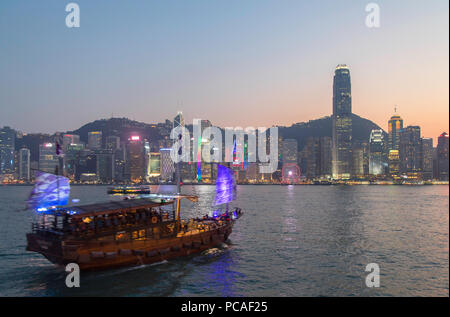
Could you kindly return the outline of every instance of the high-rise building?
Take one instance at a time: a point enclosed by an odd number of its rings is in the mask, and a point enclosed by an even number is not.
[[[127,166],[127,170],[129,178],[132,182],[142,182],[145,178],[145,173],[146,169],[145,162],[145,152],[144,143],[140,136],[136,135],[132,135],[129,139],[127,143],[127,160],[126,158]]]
[[[298,160],[298,144],[296,139],[282,139],[281,156],[282,165],[281,174],[281,181],[284,183],[297,183],[300,179],[300,169],[297,164]]]
[[[88,148],[92,150],[102,149],[102,132],[100,131],[90,131],[92,132],[88,132]]]
[[[13,174],[15,169],[14,164],[15,137],[16,132],[9,127],[4,126],[0,131],[0,174]]]
[[[114,181],[117,182],[122,182],[126,180],[126,147],[122,144],[119,148],[114,151]]]
[[[389,175],[394,179],[394,180],[399,178],[400,176],[400,159],[399,150],[390,150],[388,156]]]
[[[327,178],[331,177],[332,171],[332,138],[327,136],[323,137],[320,137],[320,167],[319,174],[321,177],[325,177]]]
[[[393,115],[388,122],[388,150],[399,150],[400,144],[400,134],[403,128],[403,119],[398,115]]]
[[[148,162],[147,175],[148,179],[159,177],[161,174],[161,153],[150,152],[148,155],[149,157]]]
[[[74,143],[67,145],[64,156],[64,165],[66,173],[67,176],[71,179],[75,179],[76,169],[76,167],[79,161],[80,155],[84,149],[85,149],[84,144],[77,144]]]
[[[161,173],[160,177],[161,181],[169,182],[174,180],[174,174],[175,172],[174,163],[171,157],[171,154],[172,148],[162,148],[161,150],[160,148],[161,168]]]
[[[331,153],[332,141],[330,137],[309,137],[306,141],[305,146],[301,152],[299,152],[300,158],[300,168],[301,172],[306,178],[311,179],[321,177],[327,178],[331,177],[331,165],[332,160],[331,157]]]
[[[114,167],[115,165],[114,154],[113,150],[105,149],[97,150],[96,153],[97,158],[96,159],[97,166],[96,171],[99,180],[104,183],[111,183],[114,179]]]
[[[180,129],[177,138],[179,146],[176,150],[178,154],[176,155],[179,157],[183,156],[186,154],[190,155],[190,153],[184,153],[188,150],[182,146],[184,143],[186,135],[185,137]],[[173,125],[173,129],[182,128],[184,128],[184,119],[183,115],[181,111],[179,111],[175,117],[174,120]],[[176,164],[176,175],[177,191],[179,190],[179,186],[178,186],[181,181],[181,174],[180,163],[182,162],[180,162]]]
[[[351,86],[350,69],[345,65],[337,65],[335,72],[333,86],[333,104],[332,127],[332,137],[333,141],[332,156],[332,177],[335,179],[348,179],[351,177],[352,157],[352,107]]]
[[[448,133],[444,132],[438,137],[437,154],[438,174],[439,180],[446,181],[450,180],[449,179],[449,138]]]
[[[411,177],[417,177],[421,176],[422,166],[422,157],[421,134],[419,126],[408,126],[401,131],[400,136],[400,173],[408,175]]]
[[[352,161],[353,159],[352,166],[352,176],[355,178],[362,178],[365,176],[364,173],[364,149],[360,146],[354,146],[352,152]]]
[[[98,180],[97,169],[97,156],[95,152],[86,148],[77,154],[77,161],[75,167],[75,180],[80,181],[86,181],[93,182]]]
[[[313,179],[319,176],[318,166],[319,164],[319,139],[316,137],[309,137],[306,141],[305,148],[304,146],[302,157],[303,155],[302,170],[302,174],[308,179]]]
[[[30,154],[30,150],[26,148],[23,148],[19,150],[19,166],[18,175],[19,179],[26,181],[30,181],[30,159],[31,155]]]
[[[115,151],[120,148],[120,137],[116,136],[108,136],[106,139],[106,149],[112,150]]]
[[[67,147],[72,144],[80,144],[80,139],[79,135],[69,134],[64,134],[63,137],[63,146],[64,150],[67,150]]]
[[[433,177],[433,154],[434,150],[433,145],[433,139],[431,138],[422,138],[421,142],[422,150],[421,148],[422,156],[422,178],[425,180],[431,180]]]
[[[55,143],[44,143],[39,146],[39,170],[50,173],[55,173],[56,171],[56,167],[59,167],[59,160],[57,155],[56,154],[56,147]]]
[[[298,152],[298,144],[296,139],[286,139],[282,141],[282,162],[283,164],[290,163],[297,163],[298,159],[297,160]]]
[[[384,144],[383,131],[380,129],[375,129],[371,131],[369,141],[369,174],[374,176],[378,176],[384,174],[384,165],[383,156]]]

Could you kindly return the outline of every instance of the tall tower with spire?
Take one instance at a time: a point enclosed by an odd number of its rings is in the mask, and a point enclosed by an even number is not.
[[[337,65],[335,72],[333,86],[333,104],[332,127],[332,175],[334,179],[348,179],[351,177],[352,161],[352,108],[351,85],[350,71],[347,65]]]
[[[394,114],[390,119],[388,122],[388,150],[399,150],[400,140],[400,135],[401,131],[403,128],[403,120],[397,113],[397,106],[395,106],[394,110]]]

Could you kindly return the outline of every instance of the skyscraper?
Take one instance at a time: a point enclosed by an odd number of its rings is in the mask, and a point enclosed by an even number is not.
[[[97,150],[96,153],[97,158],[96,159],[96,173],[100,181],[104,183],[109,183],[113,181],[115,173],[114,172],[115,161],[114,156],[114,150],[104,149],[102,150]]]
[[[30,181],[30,150],[26,148],[23,148],[19,150],[19,178],[20,179],[26,181]]]
[[[173,161],[170,154],[172,150],[171,148],[162,148],[161,150],[160,148],[161,169],[161,173],[160,177],[162,181],[172,181],[175,170]]]
[[[331,137],[325,136],[323,137],[309,137],[306,139],[306,143],[304,147],[298,154],[298,158],[299,165],[302,175],[308,179],[321,178],[331,178],[331,172],[332,160],[331,155],[332,145],[332,141]]]
[[[296,139],[286,139],[282,141],[282,162],[283,164],[290,163],[297,163],[298,150],[297,147],[298,147]]]
[[[79,144],[80,142],[80,138],[78,135],[70,134],[64,134],[63,137],[63,147],[65,151],[67,149],[69,145],[74,144]]]
[[[445,132],[440,135],[438,139],[437,152],[438,175],[438,176],[440,180],[444,181],[448,181],[449,179],[449,138],[448,134]]]
[[[431,138],[424,138],[421,140],[421,144],[422,150],[421,148],[422,156],[422,178],[425,180],[431,180],[433,177],[433,154],[434,150],[433,145],[433,139]]]
[[[389,171],[389,175],[395,180],[399,179],[400,169],[400,161],[399,150],[390,150],[388,156]]]
[[[383,131],[379,129],[375,129],[371,131],[369,142],[369,174],[375,176],[384,174],[383,155],[384,144]]]
[[[116,136],[108,136],[106,139],[106,149],[112,150],[114,151],[120,148],[120,137]]]
[[[92,150],[101,149],[102,147],[102,132],[100,131],[91,131],[93,132],[88,132],[88,148]]]
[[[388,150],[399,150],[400,142],[400,133],[403,128],[403,119],[398,115],[393,115],[388,122]]]
[[[351,85],[350,73],[349,68],[345,65],[337,65],[335,72],[333,86],[333,104],[332,127],[332,139],[333,144],[332,153],[332,175],[334,179],[348,179],[351,177],[352,157],[352,108]]]
[[[59,166],[59,162],[58,157],[56,154],[56,145],[53,143],[44,143],[39,146],[39,169],[42,171],[50,173],[55,173],[56,171],[56,167]]]
[[[362,146],[358,145],[359,146],[354,146],[352,150],[352,158],[353,162],[352,167],[352,174],[354,178],[363,178],[364,176],[364,150]]]
[[[299,181],[300,177],[300,169],[297,164],[298,160],[298,143],[296,139],[286,139],[282,141],[282,183],[294,183]]]
[[[15,131],[9,127],[5,127],[0,130],[0,174],[10,174],[14,173],[14,160],[15,138]]]
[[[144,143],[139,136],[133,134],[128,141],[127,146],[127,160],[126,158],[127,166],[127,170],[129,174],[129,179],[134,182],[141,182],[145,177],[145,169],[146,171],[145,162],[145,152]]]
[[[422,170],[422,158],[421,135],[420,126],[408,126],[401,131],[400,138],[400,173],[407,174],[411,177],[419,177]]]
[[[159,177],[161,173],[161,154],[159,153],[152,152],[148,153],[149,158],[148,159],[147,178],[149,179]]]

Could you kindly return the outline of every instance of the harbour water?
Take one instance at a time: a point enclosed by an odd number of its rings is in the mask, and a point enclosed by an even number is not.
[[[81,288],[69,288],[65,286],[66,271],[54,266],[40,255],[25,251],[26,242],[25,235],[31,228],[32,211],[24,211],[24,202],[31,188],[26,186],[0,186],[0,296],[449,296],[449,186],[238,186],[237,203],[245,213],[235,226],[232,234],[226,244],[199,255],[147,266],[81,274]],[[182,217],[201,216],[211,210],[215,186],[183,186],[183,192],[200,195],[199,203],[184,202]],[[80,204],[109,200],[105,186],[73,186],[71,199],[80,199]],[[370,262],[380,266],[380,288],[367,288],[365,281],[367,273],[365,269]]]

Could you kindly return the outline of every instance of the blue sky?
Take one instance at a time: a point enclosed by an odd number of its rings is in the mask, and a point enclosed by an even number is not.
[[[365,5],[371,1],[347,0],[340,1],[260,0],[205,0],[117,1],[79,0],[82,27],[69,29],[65,25],[65,5],[71,1],[53,0],[39,1],[1,0],[0,5],[0,69],[0,126],[8,125],[26,132],[50,132],[74,129],[94,119],[123,116],[146,122],[160,122],[182,109],[188,121],[194,118],[210,119],[214,124],[222,126],[269,126],[273,124],[287,125],[331,114],[332,73],[337,64],[346,63],[351,67],[353,94],[353,111],[385,127],[396,103],[407,124],[422,125],[424,133],[434,137],[438,130],[448,130],[448,0],[419,1],[415,0],[375,1],[381,8],[381,28],[372,30],[365,26]]]

